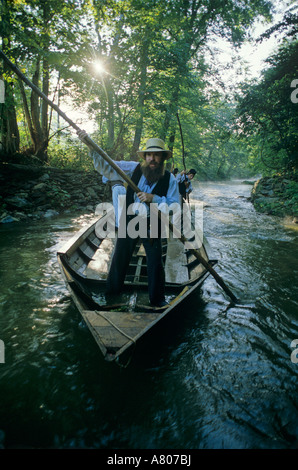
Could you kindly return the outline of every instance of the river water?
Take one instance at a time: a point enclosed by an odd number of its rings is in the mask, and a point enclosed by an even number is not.
[[[216,269],[242,304],[231,308],[228,297],[210,276],[199,291],[189,298],[179,311],[137,345],[130,363],[126,368],[104,361],[96,344],[73,304],[60,274],[56,258],[57,249],[79,229],[91,221],[90,216],[66,216],[32,224],[8,224],[0,228],[1,286],[0,295],[0,362],[0,447],[11,448],[174,449],[280,449],[297,448],[298,436],[298,365],[293,340],[298,339],[298,230],[278,219],[256,213],[248,199],[252,187],[236,181],[228,183],[207,183],[196,185],[193,197],[204,201],[204,230],[218,264]]]

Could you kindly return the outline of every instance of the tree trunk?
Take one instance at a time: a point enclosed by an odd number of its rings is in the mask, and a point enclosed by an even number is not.
[[[5,82],[5,102],[1,104],[2,111],[1,116],[2,116],[0,126],[2,149],[2,153],[10,155],[19,152],[20,142],[20,138],[18,129],[14,98],[14,85],[12,81],[9,83]],[[10,45],[10,40],[9,33],[11,28],[10,21],[9,6],[7,0],[2,0],[2,15],[1,19],[2,39],[2,49],[5,54],[9,55]],[[4,75],[10,76],[10,71],[7,65],[3,64]]]
[[[31,96],[31,114],[33,130],[33,150],[35,155],[37,155],[39,150],[42,145],[42,130],[40,124],[40,112],[39,99],[36,93],[32,89]],[[39,57],[37,60],[35,71],[32,78],[33,85],[39,86],[40,61]]]
[[[32,121],[29,108],[27,99],[23,82],[20,78],[18,82],[19,84],[20,90],[23,102],[25,117],[29,131],[30,136],[32,144],[34,141],[34,130],[33,128]]]
[[[6,155],[12,155],[18,153],[20,148],[20,139],[15,108],[14,100],[13,87],[13,82],[9,83],[5,82],[5,103],[2,104],[3,110],[2,120],[1,124],[2,142],[2,153]]]
[[[43,162],[47,162],[48,131],[47,125],[48,123],[47,112],[47,108],[42,103],[42,110],[40,109],[40,105],[39,98],[33,90],[31,93],[31,116],[33,132],[32,136],[33,148],[33,154],[37,157]],[[40,58],[37,59],[36,68],[32,79],[33,85],[34,83],[39,88],[40,65]],[[47,91],[46,87],[44,91]]]
[[[169,136],[169,146],[170,150],[173,150],[175,138],[175,132],[177,124],[176,119],[176,115],[178,111],[178,104],[180,88],[178,84],[173,92],[171,102],[167,107],[167,109],[164,121],[163,128],[163,134],[161,137],[165,142],[168,134]],[[175,119],[175,123],[173,123],[173,119]]]
[[[138,102],[137,109],[138,115],[135,132],[133,145],[131,153],[131,158],[136,161],[137,155],[136,153],[140,146],[141,138],[143,127],[144,116],[145,110],[145,97],[147,81],[148,52],[149,41],[145,39],[142,48],[140,60],[141,67],[140,78],[140,84],[138,92]],[[145,34],[145,38],[148,36]]]
[[[48,105],[43,99],[41,109],[41,123],[43,142],[42,147],[42,151],[40,157],[44,162],[48,162],[48,156],[47,152],[49,136],[48,119]],[[43,92],[47,97],[49,94],[49,64],[47,59],[43,59]]]
[[[50,10],[49,2],[43,1],[43,27],[44,27],[42,39],[43,39],[42,43],[44,55],[42,65],[42,89],[43,93],[47,96],[49,95],[49,64],[47,56],[49,49],[50,40],[49,33],[49,23],[51,11]],[[43,162],[48,162],[48,156],[47,151],[49,138],[48,117],[48,104],[42,99],[41,106],[41,137],[39,143],[39,147],[36,154]]]
[[[104,81],[105,85],[108,104],[108,150],[112,149],[114,145],[115,132],[114,129],[114,101],[113,90],[110,81],[109,77],[105,77]]]

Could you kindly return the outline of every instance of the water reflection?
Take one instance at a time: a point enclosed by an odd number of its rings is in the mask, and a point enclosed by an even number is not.
[[[91,223],[91,217],[62,217],[33,225],[18,225],[0,228],[1,283],[0,304],[0,337],[5,343],[5,364],[0,364],[0,428],[5,434],[5,447],[162,448],[290,448],[296,446],[298,433],[297,366],[290,361],[291,341],[298,337],[298,299],[297,274],[298,234],[274,218],[257,214],[247,199],[251,187],[237,183],[196,185],[194,196],[204,201],[204,229],[215,256],[219,260],[218,271],[244,305],[231,307],[221,288],[209,276],[200,291],[187,300],[182,310],[149,334],[135,348],[129,367],[124,368],[105,362],[70,298],[59,271],[56,256],[57,249],[85,224]]]

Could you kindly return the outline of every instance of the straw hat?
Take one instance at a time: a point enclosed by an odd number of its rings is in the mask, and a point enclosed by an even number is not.
[[[165,148],[165,144],[163,140],[158,138],[152,138],[146,141],[146,148],[143,150],[138,151],[137,154],[143,158],[145,158],[145,152],[165,152],[166,156],[165,159],[167,159],[171,158],[172,154],[171,150],[166,150]]]

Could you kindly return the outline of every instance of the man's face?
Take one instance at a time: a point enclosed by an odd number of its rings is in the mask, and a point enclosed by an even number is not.
[[[160,152],[146,152],[145,159],[146,162],[149,167],[149,168],[154,169],[158,167],[162,162],[162,156]]]
[[[150,184],[156,182],[163,176],[164,172],[164,163],[163,152],[146,152],[144,161],[142,164],[142,170],[143,174],[147,180]]]
[[[194,176],[192,173],[187,175],[189,180],[191,180],[195,177]]]

